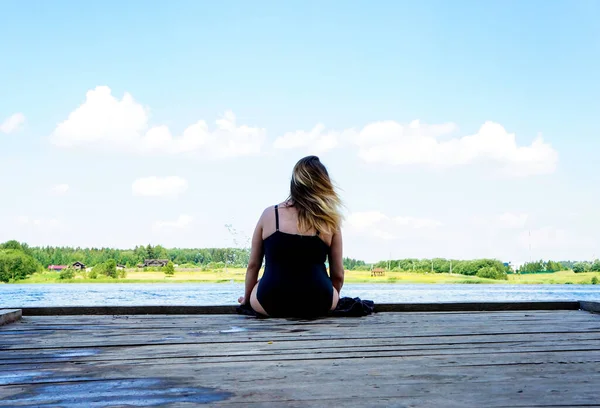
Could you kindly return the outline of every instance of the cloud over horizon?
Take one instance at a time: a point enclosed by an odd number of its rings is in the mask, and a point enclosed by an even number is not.
[[[235,115],[229,110],[223,116],[215,121],[216,127],[212,131],[204,120],[200,120],[186,128],[180,136],[173,136],[166,125],[150,125],[149,109],[135,101],[132,95],[126,92],[121,99],[114,97],[108,86],[98,86],[86,93],[85,102],[69,114],[67,119],[60,123],[50,136],[51,143],[62,148],[103,148],[143,155],[164,154],[172,155],[198,153],[210,158],[225,158],[259,154],[266,138],[266,133],[264,129],[237,124]]]
[[[10,134],[20,129],[25,122],[25,116],[21,113],[15,113],[0,123],[0,133]]]
[[[518,145],[515,134],[507,132],[505,128],[497,123],[489,121],[484,123],[476,134],[440,140],[440,136],[450,136],[457,132],[458,127],[455,123],[425,124],[415,120],[406,125],[389,120],[369,123],[359,131],[348,129],[342,131],[328,130],[321,123],[308,132],[303,131],[289,132],[276,139],[273,144],[274,149],[284,149],[305,148],[320,152],[344,146],[357,149],[357,156],[366,163],[376,163],[397,166],[419,165],[432,168],[445,168],[463,166],[486,162],[494,164],[502,174],[514,177],[522,177],[549,174],[555,172],[558,161],[558,152],[539,135],[533,141],[530,145]]]

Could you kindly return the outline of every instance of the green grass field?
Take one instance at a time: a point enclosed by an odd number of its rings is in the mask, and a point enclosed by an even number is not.
[[[470,284],[485,283],[508,284],[591,284],[594,276],[600,281],[600,273],[595,272],[579,273],[568,271],[544,274],[518,275],[509,275],[509,281],[485,279],[471,276],[443,273],[419,273],[391,271],[380,277],[371,277],[369,271],[346,271],[345,278],[345,283],[388,283],[419,284]],[[143,271],[135,269],[128,269],[126,279],[115,279],[104,277],[93,279],[85,278],[79,275],[70,280],[60,280],[58,272],[47,272],[37,273],[16,283],[155,283],[183,283],[187,282],[208,283],[245,282],[245,269],[231,268],[224,270],[213,270],[209,271],[198,269],[176,269],[175,275],[171,277],[166,277],[163,272],[155,271]]]

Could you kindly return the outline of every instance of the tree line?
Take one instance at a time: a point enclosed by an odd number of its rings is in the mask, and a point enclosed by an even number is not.
[[[597,259],[592,262],[588,261],[564,261],[556,262],[551,260],[547,261],[540,260],[526,263],[519,268],[517,272],[525,274],[530,273],[550,273],[559,271],[570,270],[576,273],[591,272],[600,272],[600,260]]]
[[[26,247],[26,251],[45,268],[51,265],[68,265],[78,261],[83,263],[87,266],[92,266],[113,260],[118,264],[128,267],[134,267],[148,259],[165,259],[179,265],[200,266],[206,266],[212,263],[221,263],[236,267],[246,266],[249,259],[249,250],[234,248],[220,248],[188,249],[176,248],[168,249],[158,245],[141,245],[129,250],[106,248],[40,247]]]
[[[518,269],[513,269],[510,265],[494,259],[462,260],[451,260],[442,258],[426,259],[418,259],[409,258],[405,259],[380,261],[372,266],[367,265],[359,266],[356,269],[384,268],[389,270],[396,271],[428,272],[433,273],[454,273],[468,275],[476,275],[484,268],[490,268],[498,272],[499,276],[503,276],[503,273],[519,273],[523,274],[538,273],[550,273],[571,270],[576,273],[589,272],[600,272],[600,260],[596,260],[592,262],[586,261],[562,261],[560,262],[551,260],[545,261],[543,260],[528,262],[522,265]],[[483,272],[480,274],[490,274],[489,269],[484,269],[488,272]]]
[[[78,261],[90,267],[113,260],[118,264],[128,267],[134,267],[148,259],[163,259],[168,260],[180,266],[209,266],[222,267],[226,265],[233,267],[246,267],[249,261],[250,249],[236,248],[208,248],[198,249],[174,248],[168,249],[160,245],[141,245],[129,250],[106,248],[53,247],[49,246],[43,247],[30,247],[26,244],[15,241],[8,241],[8,246],[18,247],[31,256],[45,268],[51,265],[69,265]],[[364,261],[350,258],[344,258],[344,266],[348,271],[367,266]]]
[[[0,280],[5,282],[22,279],[35,272],[47,269],[49,265],[70,265],[77,261],[84,263],[88,267],[93,267],[92,274],[103,275],[115,277],[117,273],[115,269],[116,264],[134,267],[148,259],[164,259],[183,267],[200,267],[221,269],[226,266],[237,267],[246,267],[249,260],[249,248],[209,248],[199,249],[174,248],[168,249],[162,246],[143,245],[137,246],[133,249],[53,247],[31,247],[13,240],[0,244]],[[511,267],[495,259],[455,260],[441,258],[425,259],[410,258],[382,261],[373,264],[369,264],[361,260],[345,257],[343,261],[344,269],[349,270],[368,270],[374,268],[383,268],[394,271],[445,273],[452,273],[500,279],[506,279],[508,273],[514,272]],[[593,262],[582,262],[566,261],[560,262],[540,260],[524,264],[515,272],[526,273],[554,272],[564,270],[572,270],[576,272],[600,272],[600,259]]]
[[[425,259],[408,258],[406,259],[380,261],[373,266],[376,268],[383,268],[395,271],[431,273],[452,273],[494,279],[507,279],[507,274],[511,271],[509,266],[496,259],[457,260],[441,258]]]

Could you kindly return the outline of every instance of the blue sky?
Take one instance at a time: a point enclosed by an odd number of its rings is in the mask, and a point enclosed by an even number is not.
[[[600,97],[600,3],[593,1],[557,1],[289,2],[199,1],[145,2],[5,1],[0,4],[0,185],[4,196],[0,222],[0,240],[17,239],[36,245],[132,247],[144,243],[191,247],[231,245],[226,222],[249,234],[263,208],[284,199],[292,166],[304,154],[320,155],[341,189],[346,204],[345,255],[370,260],[392,257],[494,257],[518,263],[532,258],[587,259],[600,255],[597,203]]]

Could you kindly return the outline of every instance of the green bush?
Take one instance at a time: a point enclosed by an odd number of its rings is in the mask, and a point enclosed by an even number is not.
[[[184,263],[179,265],[179,268],[192,269],[197,268],[198,266],[192,263]]]
[[[109,259],[109,260],[105,262],[105,266],[104,273],[109,277],[114,278],[118,278],[118,276],[116,268],[116,261],[113,259]]]
[[[98,275],[98,272],[96,270],[92,269],[92,271],[88,274],[88,278],[91,279],[97,279]]]
[[[573,272],[578,273],[587,272],[591,271],[591,267],[592,265],[588,262],[578,262],[573,265]]]
[[[16,249],[0,249],[0,282],[4,282],[15,281],[23,279],[37,271],[41,270],[41,265],[32,257],[20,250]]]
[[[225,263],[223,262],[210,262],[207,266],[208,269],[222,269],[225,267]]]
[[[164,274],[167,276],[173,276],[175,273],[173,261],[172,263],[170,260],[164,268]]]
[[[127,277],[127,273],[125,269],[123,269],[118,271],[118,277],[121,279],[125,279]]]
[[[95,277],[91,279],[95,279],[100,275],[104,275],[105,265],[102,263],[95,265],[92,269],[90,273],[90,278],[93,274]]]
[[[93,267],[92,272],[96,274],[96,277],[100,275],[104,275],[108,277],[115,278],[115,280],[118,276],[116,268],[116,262],[113,258],[107,261],[108,262],[98,264]],[[96,278],[91,278],[94,279]]]
[[[591,283],[591,284],[595,285],[598,284],[598,279],[595,275],[593,278],[592,276]]]
[[[59,275],[59,279],[64,280],[73,279],[75,276],[75,271],[71,268],[67,268],[62,270],[61,270]]]
[[[476,274],[477,277],[490,279],[501,280],[507,280],[508,278],[506,272],[497,268],[486,266],[488,267],[482,267]]]

